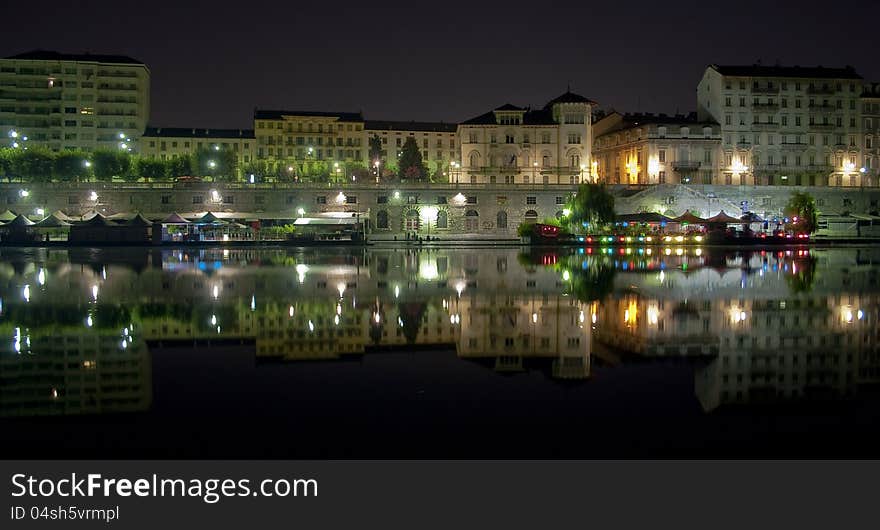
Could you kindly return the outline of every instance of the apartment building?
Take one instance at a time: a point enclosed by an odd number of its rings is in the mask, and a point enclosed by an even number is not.
[[[664,114],[623,114],[612,112],[593,124],[593,163],[591,172],[598,181],[613,184],[685,184],[734,183],[729,173],[718,183],[719,160],[721,156],[721,137],[720,126],[714,121],[699,121],[696,114],[668,116]]]
[[[123,149],[135,152],[139,150],[139,139],[147,126],[150,108],[150,71],[141,61],[120,55],[67,54],[51,51],[36,50],[0,59],[0,145],[7,147],[37,145],[56,151],[78,149],[89,151],[99,148]]]
[[[156,159],[164,160],[181,155],[191,155],[202,149],[215,150],[230,150],[234,153],[239,169],[255,160],[256,142],[253,129],[223,129],[148,127],[144,134],[140,143],[141,153],[145,156]]]
[[[448,180],[457,169],[456,164],[459,160],[457,125],[453,123],[434,122],[398,121],[385,121],[369,120],[365,122],[368,139],[379,137],[381,144],[381,160],[385,160],[387,164],[392,164],[401,156],[402,148],[408,137],[414,138],[421,152],[423,160],[436,180]],[[370,167],[374,172],[377,160],[369,160]]]
[[[590,175],[591,145],[591,115],[595,102],[581,95],[566,92],[539,109],[534,109],[507,104],[463,122],[458,127],[461,149],[461,170],[454,175],[454,182],[477,184],[575,184],[587,181]]]
[[[861,97],[863,146],[864,166],[864,175],[865,185],[876,186],[880,181],[880,83],[865,84]]]
[[[707,67],[697,88],[698,116],[701,120],[713,119],[721,125],[723,158],[720,170],[733,183],[752,184],[858,186],[866,185],[861,135],[861,109],[862,79],[852,67],[841,68],[786,66],[725,66],[713,64]]]
[[[298,180],[309,175],[316,162],[333,164],[332,171],[340,173],[350,166],[367,167],[369,149],[364,119],[361,113],[308,111],[257,110],[254,114],[254,130],[256,145],[256,159],[286,165],[290,178]]]

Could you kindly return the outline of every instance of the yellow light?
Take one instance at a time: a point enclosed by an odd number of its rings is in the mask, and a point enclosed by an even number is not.
[[[438,213],[438,208],[431,206],[422,207],[419,211],[419,215],[422,222],[429,225],[436,222]]]
[[[650,325],[658,325],[658,318],[659,314],[657,306],[649,306],[647,310],[647,320]]]
[[[651,156],[648,160],[648,172],[649,176],[654,177],[658,177],[660,169],[660,165],[659,160],[657,156]]]
[[[698,235],[694,238],[696,242],[701,242],[703,241],[703,237],[699,235]]]
[[[665,242],[670,242],[672,241],[672,237],[670,236],[665,236],[664,239]]]
[[[653,239],[652,236],[648,236],[647,235],[646,240],[648,243],[652,242]]]
[[[748,171],[748,167],[738,158],[733,161],[730,169],[733,174],[737,175],[744,172]]]
[[[684,237],[680,235],[675,237],[675,241],[680,243],[684,241]]]

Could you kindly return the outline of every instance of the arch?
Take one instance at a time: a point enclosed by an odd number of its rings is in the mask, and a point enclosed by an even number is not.
[[[473,149],[468,155],[469,167],[479,167],[481,158],[479,151]]]
[[[538,215],[536,211],[534,210],[529,210],[525,212],[524,218],[525,222],[530,223],[536,223],[537,221]]]
[[[498,211],[496,218],[496,227],[500,229],[507,229],[508,217],[507,212],[503,210]]]
[[[560,219],[561,220],[564,216],[563,211],[559,210],[560,211],[557,211],[555,215],[556,219]]]
[[[475,210],[467,210],[465,214],[464,224],[464,228],[466,232],[473,232],[478,231],[479,227],[479,213]]]
[[[579,168],[580,164],[580,157],[581,155],[580,150],[572,148],[567,151],[565,156],[569,163],[570,168],[574,169]]]
[[[446,210],[439,210],[437,214],[436,228],[440,229],[444,229],[448,228],[448,214]]]
[[[419,211],[416,209],[411,209],[406,211],[404,218],[404,227],[406,231],[418,231],[420,224],[420,220]]]
[[[385,210],[379,210],[376,215],[376,227],[379,229],[389,229],[388,216],[388,212]]]

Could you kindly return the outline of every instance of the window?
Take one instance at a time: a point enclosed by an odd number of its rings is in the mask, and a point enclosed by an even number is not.
[[[466,200],[467,204],[477,204],[477,197],[475,196],[467,196]]]
[[[658,151],[658,161],[662,163],[666,163],[666,150],[662,149]]]
[[[441,229],[446,229],[448,226],[448,214],[445,210],[441,210],[437,212],[436,228]]]
[[[385,210],[380,210],[376,216],[376,222],[377,228],[382,229],[388,229],[388,212]]]
[[[526,200],[526,204],[529,205],[535,205],[536,203],[536,196],[527,196]]]
[[[202,195],[193,195],[192,198],[192,204],[203,204],[204,202],[204,196]]]
[[[327,203],[327,199],[326,196],[317,196],[316,199],[316,203],[319,204],[325,204]]]
[[[508,225],[507,220],[507,213],[504,211],[498,211],[496,218],[496,224],[497,228],[501,228],[506,229]]]
[[[223,197],[223,203],[226,204],[234,204],[234,196],[232,195],[227,195]]]
[[[357,204],[357,196],[352,195],[348,195],[347,197],[346,195],[346,201],[344,201],[348,204]]]
[[[560,205],[565,203],[565,197],[561,196],[556,196],[555,199],[555,204]]]

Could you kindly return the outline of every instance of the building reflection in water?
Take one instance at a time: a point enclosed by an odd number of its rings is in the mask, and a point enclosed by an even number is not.
[[[551,381],[588,383],[594,353],[610,364],[685,357],[694,360],[695,394],[706,411],[729,403],[851,397],[861,384],[875,382],[880,372],[877,350],[877,256],[865,250],[815,250],[731,251],[673,248],[624,248],[522,253],[517,249],[372,249],[364,250],[245,249],[1,251],[0,272],[0,415],[32,415],[119,412],[149,409],[151,401],[151,363],[146,344],[239,342],[252,345],[258,362],[334,361],[392,348],[415,352],[422,347],[454,348],[459,358],[503,374],[538,371]]]

